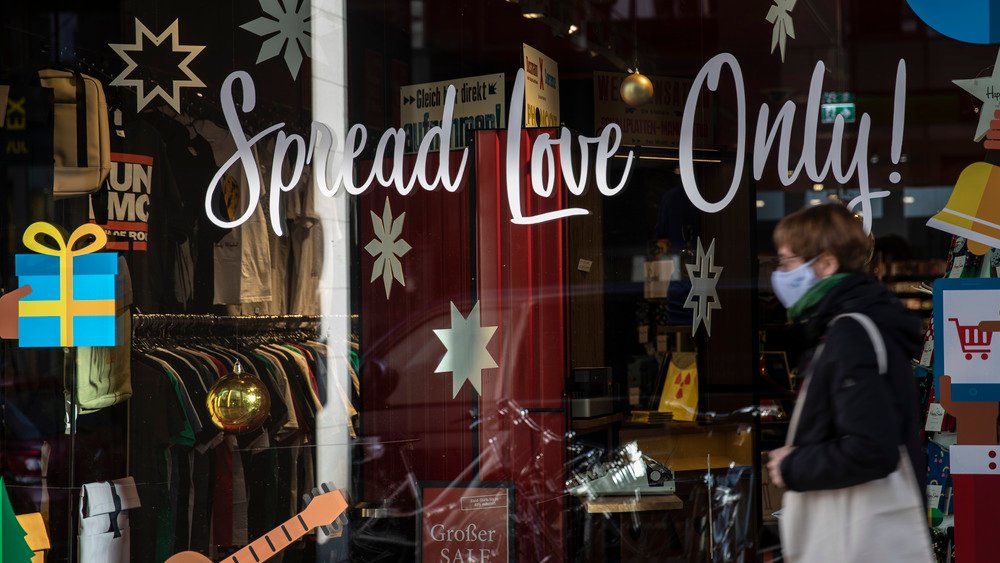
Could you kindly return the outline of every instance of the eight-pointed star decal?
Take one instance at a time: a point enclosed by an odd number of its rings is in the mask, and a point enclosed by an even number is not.
[[[142,110],[154,97],[159,96],[169,104],[175,111],[180,112],[180,88],[185,87],[205,87],[205,83],[198,78],[188,66],[191,62],[205,47],[196,45],[180,45],[179,40],[179,20],[175,20],[158,36],[154,35],[139,19],[135,17],[135,42],[131,44],[108,44],[125,61],[127,66],[115,79],[110,82],[110,86],[134,86],[137,90],[137,110]],[[171,41],[171,51],[188,54],[178,65],[178,70],[188,77],[184,80],[170,80],[170,93],[158,84],[147,93],[145,89],[145,81],[141,78],[128,78],[139,66],[129,53],[138,53],[143,51],[143,38],[147,38],[156,46],[161,45],[169,37]]]
[[[766,16],[766,20],[773,25],[771,48],[770,52],[773,53],[777,46],[780,50],[781,61],[784,62],[786,41],[788,37],[795,38],[795,32],[791,12],[795,5],[797,0],[774,0],[774,5],[771,6]]]
[[[405,287],[405,280],[401,263],[399,259],[412,249],[411,245],[401,238],[406,212],[402,213],[399,217],[394,219],[388,198],[387,197],[382,217],[378,217],[374,212],[370,212],[372,221],[375,238],[364,248],[375,260],[370,282],[373,282],[382,276],[387,300],[390,295],[394,279]]]
[[[451,327],[447,329],[435,329],[434,333],[446,347],[447,351],[436,369],[434,373],[453,372],[452,380],[453,398],[458,394],[465,381],[469,382],[475,391],[481,395],[482,379],[482,370],[499,366],[487,348],[498,327],[494,326],[481,327],[481,316],[478,301],[473,307],[468,317],[464,317],[452,301],[451,306]]]
[[[692,334],[696,333],[700,324],[704,323],[707,333],[711,336],[711,310],[722,308],[717,291],[717,284],[723,270],[722,266],[715,266],[715,242],[714,238],[706,252],[699,237],[697,245],[696,263],[686,265],[692,286],[683,307],[693,309]]]
[[[304,56],[311,56],[311,10],[309,0],[305,0],[298,7],[298,0],[259,0],[260,6],[268,17],[262,16],[241,25],[240,27],[261,37],[270,36],[261,43],[257,64],[275,57],[284,52],[284,61],[293,79],[297,79]]]

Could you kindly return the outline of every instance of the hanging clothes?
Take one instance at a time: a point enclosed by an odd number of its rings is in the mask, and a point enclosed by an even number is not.
[[[135,535],[155,548],[147,561],[160,562],[173,553],[192,550],[212,558],[248,544],[303,509],[301,497],[313,487],[314,452],[307,446],[312,440],[317,412],[322,409],[320,385],[326,386],[321,360],[328,352],[326,345],[312,340],[311,335],[297,328],[248,327],[225,330],[222,337],[204,329],[211,324],[176,325],[153,326],[140,314],[132,357],[135,385],[143,388],[132,397],[132,474],[150,490],[140,492],[152,510],[138,518],[145,528]],[[239,361],[245,371],[259,376],[270,396],[270,411],[261,429],[237,435],[225,435],[214,426],[206,405],[209,389]],[[282,562],[283,553],[272,559]]]
[[[111,135],[111,172],[99,191],[90,199],[89,220],[103,228],[108,236],[107,250],[120,252],[126,258],[131,276],[134,303],[143,311],[152,312],[181,311],[174,288],[174,273],[179,245],[187,241],[192,231],[194,214],[185,210],[175,181],[164,143],[157,131],[142,121],[132,120],[123,123],[120,135]]]

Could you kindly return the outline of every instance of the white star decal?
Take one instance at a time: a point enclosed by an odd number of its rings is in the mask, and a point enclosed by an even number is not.
[[[400,238],[405,218],[405,212],[394,220],[388,197],[385,202],[382,218],[378,217],[374,212],[370,212],[375,236],[376,238],[369,242],[365,249],[370,255],[376,258],[374,265],[370,282],[374,282],[381,275],[385,288],[386,298],[389,298],[394,279],[405,287],[405,279],[399,258],[408,253],[412,248],[410,244]]]
[[[175,111],[180,112],[180,88],[185,87],[205,87],[204,83],[187,67],[197,55],[203,50],[205,46],[179,45],[179,20],[175,20],[159,36],[155,36],[139,19],[135,17],[135,42],[131,44],[108,44],[128,65],[115,79],[110,82],[110,86],[135,86],[137,90],[137,110],[142,110],[154,97],[159,96],[169,104]],[[147,38],[156,46],[161,45],[169,36],[171,40],[171,51],[188,54],[177,67],[187,76],[187,80],[171,80],[171,94],[158,84],[149,92],[145,92],[145,81],[140,78],[126,78],[139,66],[128,52],[143,52],[143,38]]]
[[[309,0],[304,0],[301,6],[297,6],[297,0],[259,0],[260,6],[269,17],[262,16],[239,26],[261,37],[272,35],[261,43],[257,64],[273,58],[284,52],[284,61],[293,79],[297,78],[304,56],[311,56],[311,12]]]
[[[704,323],[706,329],[709,336],[711,335],[711,310],[722,308],[717,292],[717,283],[723,270],[722,266],[715,266],[714,248],[715,240],[711,242],[707,252],[703,250],[702,242],[699,237],[697,241],[696,263],[694,265],[688,264],[686,266],[692,286],[683,307],[694,309],[692,325],[692,334],[696,333],[700,324]]]
[[[771,49],[772,54],[777,46],[780,50],[781,61],[784,62],[786,41],[788,37],[795,38],[795,32],[791,12],[796,4],[797,0],[774,0],[774,5],[771,6],[766,16],[766,20],[773,25]]]
[[[451,306],[451,328],[434,330],[435,334],[446,347],[447,351],[436,369],[434,373],[452,372],[453,398],[457,396],[465,381],[469,382],[475,391],[481,395],[482,379],[482,369],[495,368],[499,366],[487,348],[498,327],[494,326],[482,327],[478,301],[474,306],[468,317],[464,317],[452,301]]]
[[[953,83],[965,90],[983,102],[982,107],[979,112],[979,119],[974,139],[977,143],[982,140],[990,128],[990,121],[996,118],[994,113],[1000,109],[1000,50],[998,52],[991,76],[972,79],[953,80]]]

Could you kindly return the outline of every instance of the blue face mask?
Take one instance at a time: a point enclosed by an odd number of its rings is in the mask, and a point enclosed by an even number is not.
[[[786,309],[790,308],[818,282],[812,267],[815,258],[788,272],[773,271],[771,278],[772,287],[777,297]]]

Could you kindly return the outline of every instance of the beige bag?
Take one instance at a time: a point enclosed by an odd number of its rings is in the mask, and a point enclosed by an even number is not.
[[[900,446],[900,460],[897,469],[887,477],[847,488],[804,492],[784,491],[780,527],[782,550],[785,561],[792,563],[933,563],[927,517],[906,447]],[[862,325],[868,333],[875,349],[880,376],[888,372],[888,359],[884,342],[874,322],[862,313],[852,313],[836,317],[831,324],[842,317],[851,317]],[[792,416],[786,446],[793,444],[809,382],[807,378]],[[823,351],[820,347],[815,358]]]
[[[110,171],[110,142],[107,105],[102,84],[98,80],[82,73],[64,70],[46,69],[38,71],[41,85],[53,90],[53,194],[56,198],[90,194],[99,190]]]

